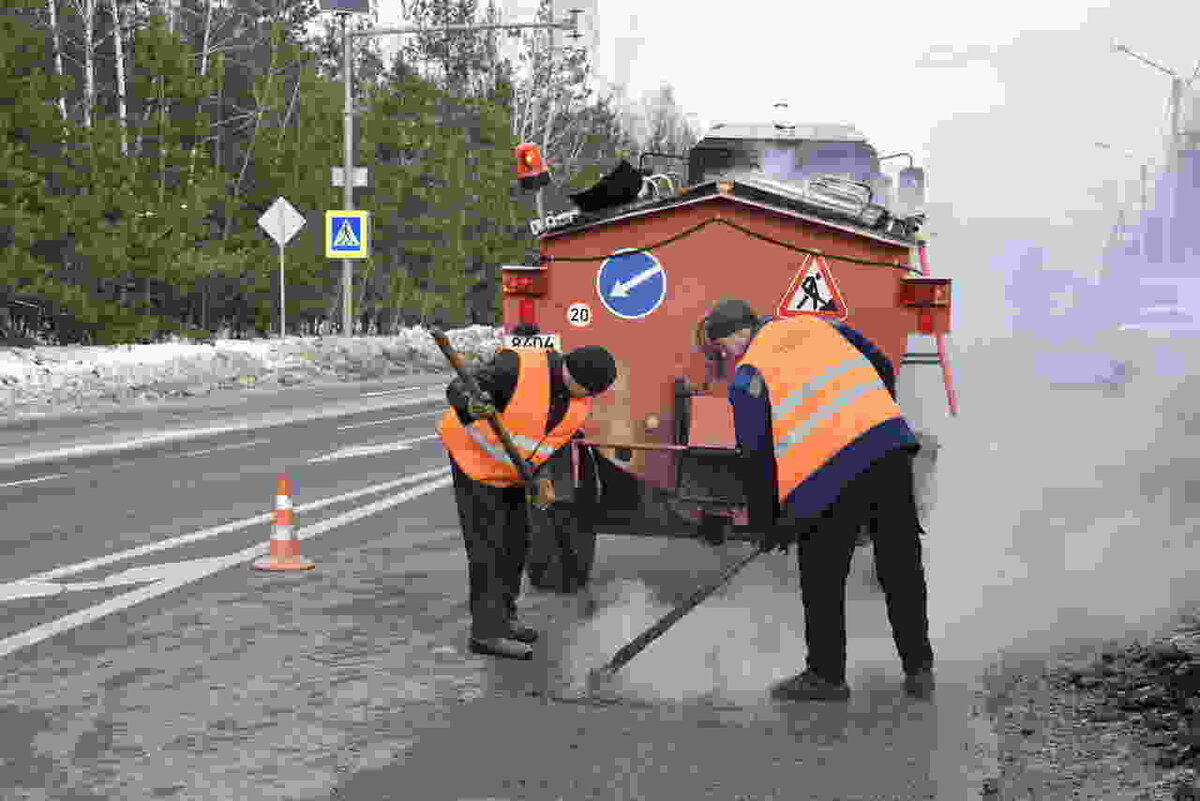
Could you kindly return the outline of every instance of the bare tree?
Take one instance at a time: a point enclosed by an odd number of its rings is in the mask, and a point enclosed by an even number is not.
[[[548,82],[546,94],[547,98],[547,106],[545,120],[542,133],[542,150],[549,153],[549,141],[555,115],[559,93],[552,84],[552,82]],[[547,54],[547,73],[554,74],[555,54],[551,46]]]
[[[203,35],[200,56],[199,74],[203,78],[207,77],[212,43],[213,0],[206,0],[206,8]],[[193,145],[189,158],[189,175],[194,177],[195,162],[200,142],[199,138]]]
[[[554,90],[552,83],[554,78],[550,55],[553,42],[548,30],[525,31],[521,36],[521,52],[518,58],[522,73],[514,85],[514,96],[512,126],[513,135],[521,141],[533,141],[540,129],[546,139],[544,123],[540,124],[544,104]],[[545,22],[550,20],[552,12],[552,0],[541,0],[536,21]]]
[[[83,37],[82,35],[84,81],[83,104],[83,124],[85,128],[92,128],[92,114],[96,99],[96,83],[95,60],[96,51],[95,32],[96,0],[71,0],[73,5],[83,24]]]
[[[263,85],[253,90],[255,105],[250,141],[246,143],[243,161],[232,189],[232,202],[227,204],[225,231],[227,236],[232,227],[232,218],[259,136],[265,117],[277,107],[279,71],[283,31],[281,23],[273,23],[270,39],[270,59]]]
[[[57,8],[57,0],[47,0],[47,7],[52,38],[52,44],[55,72],[55,76],[61,80],[64,76],[61,37],[59,27]],[[65,122],[67,118],[65,89],[59,93],[57,103],[61,118]]]
[[[667,83],[645,94],[642,100],[624,112],[625,127],[630,130],[640,150],[683,154],[700,136],[681,107],[676,102],[673,88]]]
[[[563,115],[570,116],[585,103],[590,92],[586,87],[589,69],[585,52],[564,49],[556,43],[554,30],[539,30],[523,34],[520,58],[520,74],[514,82],[512,125],[513,135],[521,141],[539,141],[545,154],[557,153],[556,141],[562,137],[558,125]],[[538,22],[553,22],[553,7],[550,0],[542,0],[537,16]]]
[[[110,8],[112,17],[115,54],[115,61],[117,88],[118,114],[121,133],[121,152],[123,156],[128,156],[128,127],[127,104],[127,88],[124,55],[122,15],[119,0],[110,0]]]

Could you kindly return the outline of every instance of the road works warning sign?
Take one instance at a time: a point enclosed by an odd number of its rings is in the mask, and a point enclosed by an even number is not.
[[[846,304],[835,283],[827,261],[823,256],[809,255],[799,268],[788,289],[782,298],[776,312],[777,316],[794,316],[802,314],[810,314],[837,319],[844,319],[848,312]]]

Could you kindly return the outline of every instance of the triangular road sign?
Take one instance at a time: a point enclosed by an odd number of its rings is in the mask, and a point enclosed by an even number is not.
[[[343,220],[341,227],[336,236],[333,245],[336,248],[357,248],[362,247],[359,239],[355,234],[348,220]]]
[[[810,256],[798,271],[780,302],[777,311],[777,316],[793,316],[803,314],[809,314],[840,319],[845,318],[848,312],[846,304],[835,283],[827,261],[823,256]]]

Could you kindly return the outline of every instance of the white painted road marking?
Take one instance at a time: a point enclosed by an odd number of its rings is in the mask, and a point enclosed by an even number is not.
[[[374,411],[384,408],[414,406],[445,398],[444,392],[400,401],[384,401],[379,408],[337,409],[324,409],[305,414],[299,414],[269,422],[261,420],[163,432],[124,439],[116,442],[82,444],[45,451],[29,453],[13,457],[0,458],[0,467],[10,467],[39,462],[47,462],[120,451],[184,440],[201,438],[243,431],[251,431]]]
[[[413,444],[438,438],[439,434],[435,433],[427,436],[378,445],[364,446],[357,446],[340,450],[320,457],[316,457],[308,460],[308,464],[313,464],[342,459],[376,455],[396,451],[412,449]]]
[[[0,484],[0,487],[6,487],[15,486],[43,481],[66,476],[66,474],[54,474]]]
[[[444,414],[444,410],[434,410],[436,411],[417,414],[400,416],[387,418],[382,420],[343,426],[339,426],[337,430],[348,430],[377,425],[391,422],[435,416]]]
[[[275,512],[271,511],[242,520],[144,545],[74,564],[60,567],[27,577],[24,582],[44,582],[71,575],[116,562],[184,545],[223,534],[238,531],[273,519]],[[394,480],[297,506],[294,511],[299,516],[334,504],[356,499],[365,495],[375,494],[447,474],[450,468],[446,467],[417,473]]]
[[[361,393],[361,397],[369,397],[406,392],[417,391],[415,390],[426,389],[426,387],[411,387],[405,388],[379,391],[373,392]]]
[[[177,578],[182,575],[186,575],[194,568],[195,563],[207,561],[201,558],[187,561],[134,567],[97,581],[71,583],[67,584],[24,580],[0,585],[0,602],[26,598],[51,596],[72,591],[90,591]]]
[[[63,585],[54,583],[23,580],[0,585],[0,602],[27,598],[53,596],[63,591]]]
[[[0,641],[0,657],[124,610],[236,565],[245,565],[251,560],[267,553],[270,544],[263,543],[229,555],[175,564],[171,567],[179,572],[174,576],[160,578],[148,586],[142,587],[4,639]],[[452,483],[452,477],[445,476],[300,530],[297,535],[300,540],[312,539],[340,526],[347,525],[391,507],[396,506],[448,486]]]
[[[251,447],[255,445],[271,442],[269,439],[260,439],[244,443],[239,443],[195,451],[190,451],[180,454],[176,454],[170,455],[174,458],[201,455],[222,451],[236,449]]]

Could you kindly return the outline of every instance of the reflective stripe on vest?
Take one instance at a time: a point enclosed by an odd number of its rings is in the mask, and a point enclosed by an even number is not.
[[[819,468],[876,425],[902,415],[871,362],[823,319],[807,317],[793,317],[770,322],[758,332],[740,363],[756,367],[767,385],[772,413],[772,436],[777,463],[778,495],[781,502]]]
[[[586,421],[591,409],[591,399],[571,398],[562,421],[549,433],[544,433],[550,406],[550,379],[548,354],[542,350],[518,351],[519,373],[513,395],[500,418],[522,458],[538,466],[568,442]],[[513,486],[521,484],[520,474],[488,422],[482,419],[464,427],[452,408],[443,415],[437,427],[443,443],[460,469],[473,480],[499,487]]]
[[[498,439],[491,441],[473,424],[465,429],[466,434],[480,447],[498,461],[509,461],[509,457],[502,444]],[[524,458],[529,459],[529,454],[535,454],[543,443],[539,440],[534,440],[523,435],[514,433],[510,431],[509,436]],[[489,433],[493,433],[490,425],[485,422],[480,424],[485,427]]]

